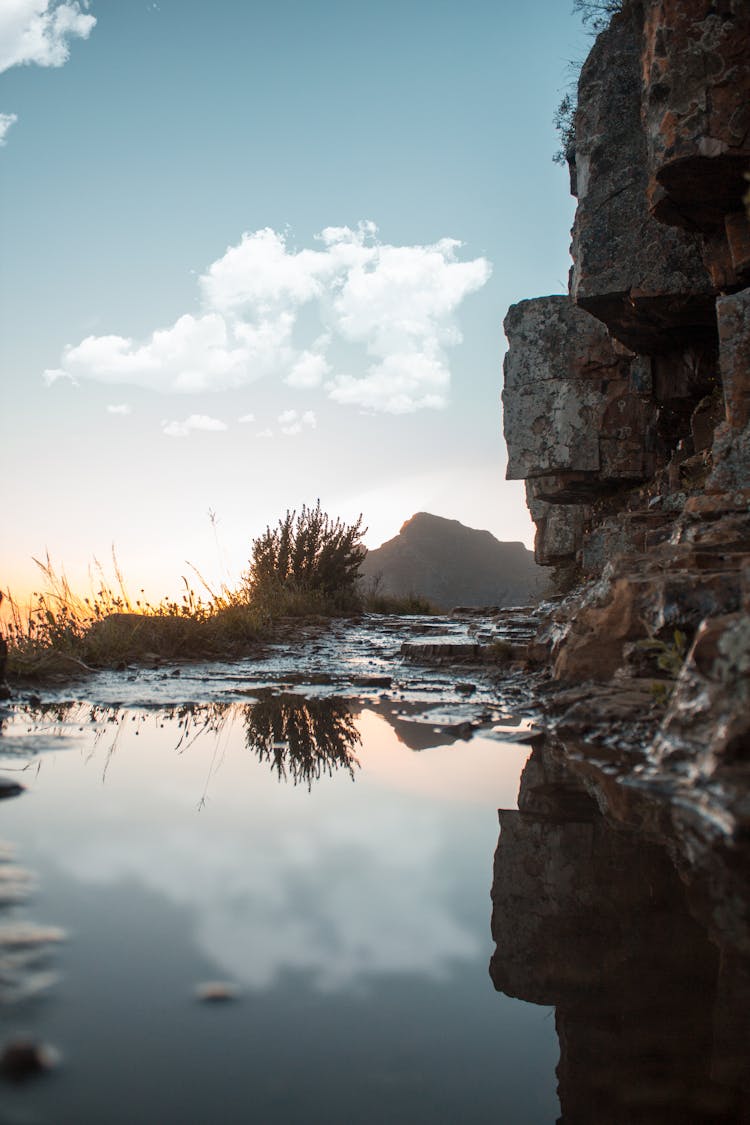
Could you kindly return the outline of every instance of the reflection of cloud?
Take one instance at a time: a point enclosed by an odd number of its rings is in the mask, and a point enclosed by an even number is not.
[[[406,972],[437,976],[445,972],[451,960],[476,955],[476,941],[442,902],[438,827],[431,817],[404,812],[400,817],[382,806],[366,817],[343,817],[329,827],[302,823],[288,834],[283,824],[272,825],[262,817],[239,850],[236,831],[214,827],[210,840],[186,833],[160,832],[155,825],[150,839],[142,829],[139,839],[101,839],[94,848],[59,858],[62,866],[83,881],[104,882],[133,878],[176,904],[196,912],[196,943],[221,969],[251,987],[266,988],[291,969],[306,971],[317,988],[334,990],[346,987],[364,973]],[[414,854],[412,833],[418,836],[421,845]]]
[[[271,374],[298,388],[324,387],[334,401],[395,413],[445,406],[450,375],[447,352],[462,339],[454,317],[464,298],[484,285],[490,276],[490,263],[481,258],[466,262],[458,260],[459,241],[443,239],[431,245],[394,246],[379,242],[375,224],[365,221],[356,228],[327,228],[317,238],[319,248],[297,250],[289,246],[286,236],[267,228],[246,234],[200,277],[202,310],[196,315],[187,313],[141,342],[117,335],[90,336],[64,351],[60,369],[72,377],[108,383],[129,383],[158,390],[188,393],[239,387]],[[356,370],[336,373],[329,349],[337,342],[360,351]],[[302,311],[310,322],[304,342],[300,318]]]
[[[193,915],[195,944],[227,975],[253,989],[269,988],[291,969],[303,972],[318,990],[341,990],[372,973],[408,973],[441,978],[456,959],[471,959],[480,953],[478,941],[447,897],[445,867],[462,841],[454,807],[436,808],[427,801],[404,798],[380,782],[370,786],[360,775],[353,786],[345,770],[315,787],[311,796],[305,789],[282,785],[242,747],[243,731],[239,723],[230,733],[222,767],[212,780],[211,799],[204,813],[196,814],[193,782],[181,790],[187,768],[198,779],[206,771],[205,741],[177,759],[172,756],[162,774],[151,746],[127,798],[138,803],[138,829],[134,832],[129,805],[105,806],[128,761],[123,745],[104,789],[97,788],[100,820],[90,819],[56,852],[55,861],[75,878],[94,885],[132,879]],[[378,724],[383,738],[392,738],[385,724]]]

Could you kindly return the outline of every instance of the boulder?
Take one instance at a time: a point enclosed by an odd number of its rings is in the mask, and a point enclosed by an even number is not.
[[[510,346],[504,362],[504,428],[508,451],[507,479],[535,479],[537,499],[564,502],[585,501],[607,482],[644,479],[652,472],[656,413],[650,398],[651,382],[647,367],[611,339],[605,327],[562,295],[524,301],[511,307],[503,323]]]

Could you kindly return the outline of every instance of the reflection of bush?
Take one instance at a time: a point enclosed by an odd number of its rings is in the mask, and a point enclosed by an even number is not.
[[[268,696],[248,707],[244,716],[246,745],[255,752],[259,760],[269,763],[280,779],[310,784],[325,774],[331,775],[339,768],[345,768],[353,778],[358,762],[353,750],[361,740],[349,709],[343,701],[335,699],[306,699],[292,695]]]

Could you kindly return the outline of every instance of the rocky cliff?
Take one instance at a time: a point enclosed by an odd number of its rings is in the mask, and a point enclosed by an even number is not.
[[[568,153],[572,188],[578,200],[573,232],[569,294],[525,300],[509,309],[503,399],[510,479],[525,479],[529,506],[537,528],[535,554],[540,565],[564,565],[577,589],[547,617],[532,654],[559,682],[653,680],[655,698],[669,701],[652,749],[662,766],[686,760],[703,785],[750,769],[750,226],[744,201],[750,167],[750,5],[744,0],[626,0],[596,41],[580,73],[574,144]],[[750,825],[750,811],[736,805],[733,825]]]
[[[625,0],[583,64],[569,165],[576,200],[569,294],[525,300],[509,309],[503,399],[510,478],[525,479],[539,564],[564,568],[571,591],[547,612],[527,659],[545,677],[546,728],[522,789],[520,814],[504,814],[494,880],[495,982],[507,992],[557,1004],[561,1039],[561,1096],[573,1121],[750,1120],[750,1073],[735,1044],[746,1043],[750,940],[750,235],[747,176],[750,171],[750,4],[744,0]],[[634,985],[638,973],[669,990],[674,1050],[644,1092],[644,1059],[654,1052],[649,1023],[660,1018],[658,1005],[640,1002]],[[713,990],[715,1009],[693,1020],[689,982],[693,971]],[[605,1019],[612,1051],[592,1076],[591,1028]],[[610,885],[622,890],[622,910],[649,926],[644,943],[609,905]],[[694,1042],[680,1038],[679,1027],[689,1020],[707,1048],[690,1064]],[[676,871],[688,893],[682,921],[675,927]],[[671,948],[669,972],[658,955],[659,933]],[[673,958],[677,946],[695,947],[687,962]],[[658,901],[669,906],[661,920],[649,921]],[[566,804],[572,777],[577,797]]]
[[[416,514],[404,523],[398,535],[367,554],[361,568],[361,575],[367,587],[381,593],[398,596],[421,595],[438,607],[446,610],[459,606],[516,606],[538,601],[547,584],[547,574],[535,563],[533,554],[520,542],[500,542],[490,532],[469,528],[457,521],[422,512]]]

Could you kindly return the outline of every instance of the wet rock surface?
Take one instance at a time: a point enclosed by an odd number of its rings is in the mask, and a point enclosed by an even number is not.
[[[27,716],[27,728],[10,722],[1,742],[5,755],[37,753],[63,745],[74,733],[76,716],[98,720],[104,712],[116,715],[125,709],[145,711],[221,708],[277,700],[338,700],[354,711],[365,706],[380,712],[394,725],[403,724],[407,744],[421,749],[466,738],[476,731],[504,737],[514,715],[529,714],[533,708],[532,689],[535,679],[526,668],[528,648],[538,629],[537,606],[509,608],[463,608],[445,616],[382,617],[375,615],[305,626],[293,624],[254,658],[230,662],[134,665],[122,670],[91,673],[83,685],[49,688],[42,694],[18,692],[14,705],[6,710],[8,718]]]

